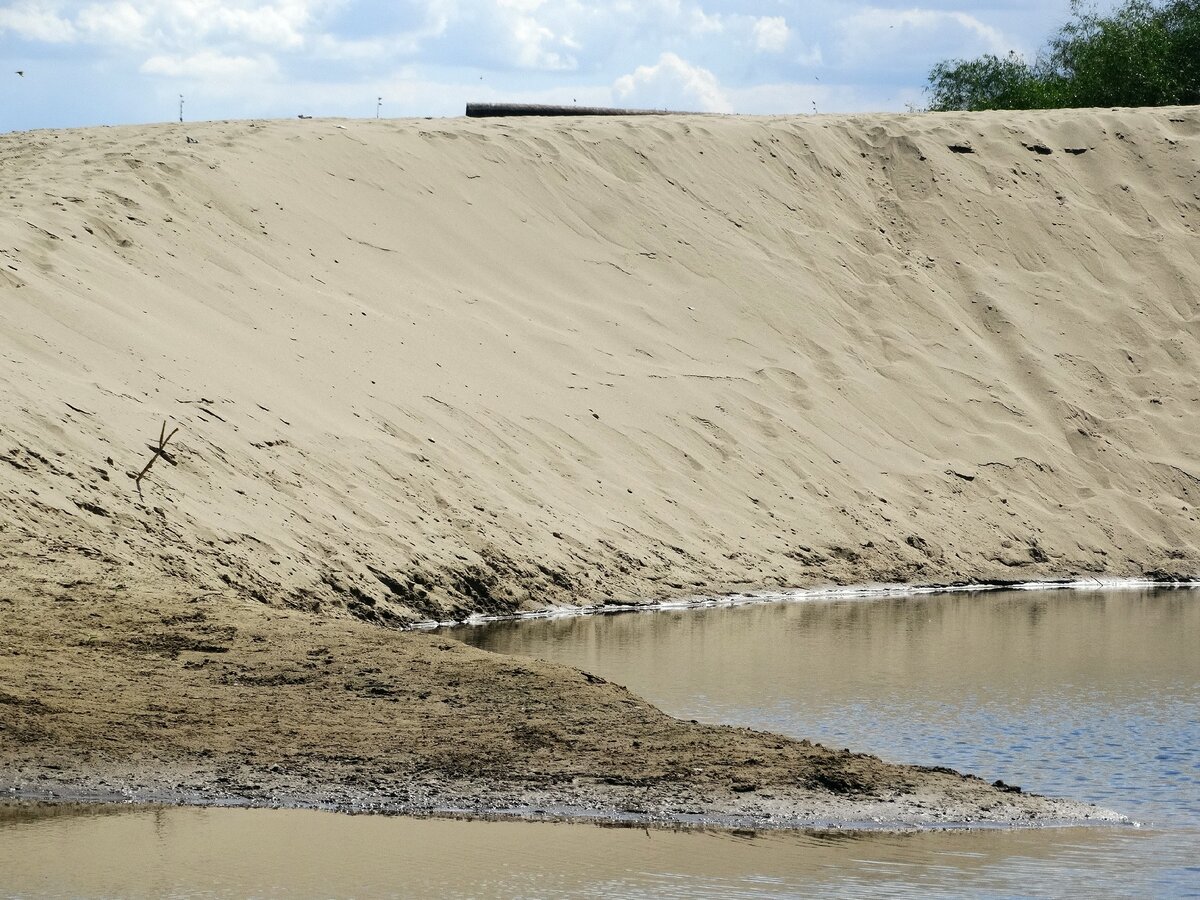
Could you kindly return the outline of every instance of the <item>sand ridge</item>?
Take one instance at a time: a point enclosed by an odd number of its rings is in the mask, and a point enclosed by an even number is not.
[[[6,326],[0,335],[2,536],[10,564],[91,554],[150,579],[236,589],[264,601],[394,622],[729,589],[876,581],[923,582],[1194,569],[1197,463],[1188,423],[1196,407],[1197,115],[1194,109],[963,115],[547,121],[499,120],[235,122],[0,135],[0,165],[8,194],[0,231]],[[171,465],[156,464],[138,495],[127,475],[145,464],[164,420],[179,425]]]
[[[674,821],[691,814],[718,821],[1026,821],[1112,815],[1016,794],[974,780],[756,733],[676,722],[621,689],[569,670],[438,644],[439,638],[372,627],[749,589],[868,583],[1196,573],[1196,442],[1200,113],[1183,108],[1010,114],[756,118],[225,122],[0,135],[0,296],[0,784],[23,796],[125,796],[207,802],[278,802],[419,811],[557,806]],[[179,431],[137,489],[165,422]]]

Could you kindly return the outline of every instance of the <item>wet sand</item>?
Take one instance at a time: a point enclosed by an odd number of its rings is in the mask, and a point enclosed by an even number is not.
[[[1090,806],[1011,792],[954,773],[886,763],[878,758],[739,728],[702,725],[671,718],[616,684],[565,666],[479,651],[444,635],[397,632],[355,622],[337,622],[215,594],[166,596],[76,590],[49,603],[9,597],[0,603],[7,652],[0,656],[0,789],[25,798],[137,800],[213,804],[278,805],[389,812],[764,827],[843,825],[904,827],[972,822],[1118,821],[1120,817]]]

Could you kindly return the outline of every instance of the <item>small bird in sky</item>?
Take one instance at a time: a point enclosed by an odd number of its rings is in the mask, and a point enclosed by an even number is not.
[[[15,74],[23,78],[25,74],[24,70],[16,70]]]

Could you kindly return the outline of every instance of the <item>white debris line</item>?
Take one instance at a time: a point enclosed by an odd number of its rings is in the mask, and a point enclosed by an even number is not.
[[[700,609],[770,603],[784,603],[883,598],[953,593],[975,593],[1007,591],[1067,590],[1081,591],[1167,589],[1200,589],[1200,580],[1164,581],[1142,578],[1091,577],[1084,579],[1013,582],[985,582],[924,586],[894,584],[844,586],[735,593],[724,595],[696,595],[643,603],[633,602],[610,603],[593,606],[567,605],[507,615],[473,615],[461,620],[423,621],[409,627],[415,630],[481,625],[495,622],[550,619],[623,613]]]

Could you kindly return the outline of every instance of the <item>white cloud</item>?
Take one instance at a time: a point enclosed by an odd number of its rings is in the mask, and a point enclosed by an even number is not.
[[[124,0],[81,4],[53,0],[27,1],[0,11],[0,29],[13,30],[27,40],[50,42],[82,42],[116,47],[195,48],[207,40],[216,39],[283,49],[300,47],[304,42],[306,32],[318,12],[333,5],[336,0],[277,0],[265,3],[254,0],[144,0],[135,4]]]
[[[811,67],[815,67],[823,65],[824,60],[822,50],[818,44],[807,48],[802,48],[794,57],[794,61],[802,66]]]
[[[0,8],[0,33],[11,32],[23,40],[47,43],[62,43],[74,41],[77,37],[75,29],[71,21],[58,15],[56,11],[45,4],[30,2],[23,3],[19,2],[7,8]]]
[[[909,104],[920,105],[922,91],[917,87],[882,87],[844,84],[836,85],[811,82],[760,84],[726,89],[736,113],[771,115],[877,112],[904,110]]]
[[[614,84],[614,93],[624,103],[655,108],[693,109],[706,112],[731,112],[732,108],[715,75],[709,70],[690,64],[675,54],[666,51],[654,66],[639,66],[633,73],[621,76]]]
[[[384,66],[395,58],[417,56],[428,42],[444,35],[456,16],[453,0],[423,0],[422,23],[406,29],[389,33],[385,31],[366,37],[349,38],[326,32],[313,32],[306,37],[305,50],[321,59],[349,61],[359,63],[373,62]]]
[[[511,35],[516,51],[515,62],[520,68],[554,70],[576,69],[577,63],[576,58],[567,51],[575,49],[579,46],[568,36],[559,36],[551,29],[530,16],[520,15],[511,22]]]
[[[790,30],[784,17],[763,17],[756,20],[753,26],[753,33],[756,50],[769,53],[778,53],[784,49],[790,36]]]
[[[75,20],[78,32],[81,38],[95,43],[126,45],[137,43],[141,40],[147,26],[147,17],[130,3],[123,2],[104,5],[97,4],[88,6],[81,10]]]
[[[301,97],[307,112],[373,116],[375,97],[385,95],[384,114],[461,114],[463,100],[518,100],[762,113],[822,111],[901,108],[907,97],[918,96],[930,66],[940,59],[1035,47],[1058,18],[1067,18],[1070,0],[999,0],[971,5],[959,0],[840,0],[819,4],[811,0],[0,0],[0,54],[31,74],[12,89],[41,92],[53,102],[0,104],[0,130],[85,121],[129,121],[170,107],[170,99],[186,87],[190,113],[201,116],[296,114]],[[76,85],[103,71],[86,95]]]
[[[317,4],[304,0],[277,0],[267,3],[238,0],[158,0],[150,5],[156,13],[149,17],[146,37],[165,35],[180,43],[218,39],[279,49],[297,48],[304,43],[305,31],[312,21]]]
[[[690,23],[689,28],[690,32],[695,35],[700,35],[723,32],[725,23],[720,15],[709,15],[703,9],[696,7],[689,12]]]
[[[274,79],[278,76],[278,67],[271,57],[264,55],[254,57],[240,56],[227,56],[211,50],[204,50],[188,56],[156,55],[145,61],[139,70],[146,74],[200,80],[234,81],[244,88],[252,84]]]
[[[838,22],[842,38],[839,45],[842,62],[847,65],[877,67],[879,60],[887,60],[895,65],[914,65],[916,60],[937,59],[946,56],[970,56],[983,52],[1002,54],[1014,47],[1014,42],[998,29],[965,12],[918,8],[900,10],[875,7],[865,7]]]
[[[383,63],[396,58],[411,56],[419,52],[422,41],[427,35],[415,32],[393,36],[367,39],[341,39],[328,34],[320,34],[307,39],[305,49],[313,57],[317,59],[358,63]]]
[[[255,43],[276,48],[294,48],[303,44],[305,27],[308,23],[309,11],[304,2],[283,2],[276,4],[247,9],[228,6],[219,9],[212,22],[213,29],[246,42]]]
[[[528,14],[534,12],[545,4],[546,0],[496,0],[497,6],[501,8],[513,9],[523,14]]]

